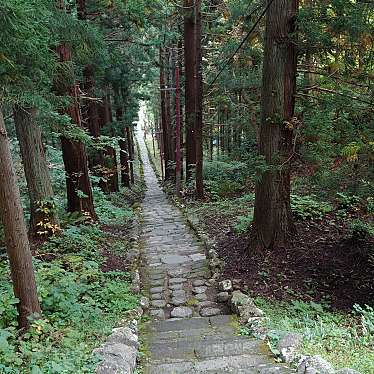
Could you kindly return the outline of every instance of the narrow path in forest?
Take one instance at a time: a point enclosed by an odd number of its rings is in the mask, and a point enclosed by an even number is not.
[[[264,342],[237,335],[238,326],[234,316],[229,315],[226,304],[216,302],[217,289],[210,281],[210,271],[203,247],[186,225],[179,211],[169,201],[160,187],[149,160],[144,140],[138,128],[137,136],[144,165],[144,174],[147,190],[143,204],[144,225],[143,229],[144,255],[143,283],[150,299],[150,320],[144,331],[143,339],[147,358],[144,364],[145,374],[216,373],[286,373],[291,371],[276,365],[268,354]]]

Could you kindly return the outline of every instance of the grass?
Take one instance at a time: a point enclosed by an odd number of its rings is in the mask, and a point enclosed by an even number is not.
[[[351,313],[333,312],[326,306],[320,304],[295,301],[291,303],[285,303],[256,298],[256,305],[264,310],[266,317],[266,327],[272,331],[271,335],[273,343],[287,332],[298,332],[304,335],[304,342],[300,352],[309,355],[320,355],[331,363],[337,368],[349,367],[363,373],[374,373],[374,311],[371,307],[357,308]]]

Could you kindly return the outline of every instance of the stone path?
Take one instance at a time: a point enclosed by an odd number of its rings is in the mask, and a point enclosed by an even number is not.
[[[229,316],[226,304],[216,302],[217,291],[213,282],[210,281],[210,273],[203,247],[185,224],[179,211],[167,199],[159,185],[150,163],[143,138],[138,131],[138,139],[144,166],[144,173],[147,190],[143,204],[144,225],[143,230],[144,252],[144,267],[142,273],[142,280],[150,299],[150,311],[151,321],[147,326],[143,337],[148,358],[144,369],[146,374],[240,373],[289,373],[290,371],[274,364],[262,342],[246,337],[237,336],[237,323],[234,316]]]

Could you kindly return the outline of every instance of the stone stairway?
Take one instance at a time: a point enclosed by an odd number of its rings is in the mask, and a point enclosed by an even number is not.
[[[145,370],[145,374],[217,374],[230,373],[245,374],[260,373],[264,374],[277,373],[290,373],[289,369],[274,364],[272,359],[264,342],[246,337],[236,335],[236,322],[235,317],[227,315],[221,315],[212,317],[196,317],[188,319],[170,319],[165,321],[151,322],[147,327],[147,337],[149,361]]]
[[[147,190],[143,204],[144,223],[143,228],[143,241],[144,245],[143,258],[142,281],[150,300],[149,313],[152,320],[146,325],[144,335],[140,337],[144,342],[145,354],[146,358],[143,363],[144,373],[148,374],[239,373],[290,373],[291,371],[275,363],[263,342],[245,337],[238,336],[237,331],[238,327],[235,317],[229,315],[229,311],[226,304],[217,302],[217,290],[214,283],[210,279],[210,271],[203,247],[186,225],[180,213],[167,199],[159,185],[149,160],[143,137],[138,132],[138,138],[144,169],[144,174]]]

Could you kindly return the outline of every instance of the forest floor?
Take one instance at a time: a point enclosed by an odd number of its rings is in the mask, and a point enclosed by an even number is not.
[[[346,222],[332,213],[319,220],[296,222],[297,234],[288,247],[270,251],[253,251],[249,246],[249,235],[247,230],[243,234],[242,217],[250,216],[253,209],[253,195],[245,195],[215,202],[196,203],[192,202],[185,203],[188,214],[197,217],[200,227],[216,244],[217,251],[224,263],[222,279],[235,279],[241,288],[257,299],[258,304],[270,318],[268,327],[277,331],[287,330],[302,333],[308,337],[304,343],[303,352],[309,354],[320,354],[338,367],[351,367],[363,373],[374,373],[374,349],[373,342],[374,310],[370,306],[374,297],[374,265],[374,239],[354,240]],[[345,353],[350,350],[350,356]]]
[[[237,221],[238,207],[240,210],[240,201],[237,205],[234,200],[230,204],[234,209],[230,212],[229,207],[224,209],[218,204],[197,205],[189,207],[198,214],[205,231],[215,239],[219,253],[225,264],[223,278],[239,279],[243,287],[248,287],[253,295],[267,297],[283,301],[297,299],[309,302],[325,303],[337,310],[351,310],[354,304],[370,304],[374,298],[374,256],[371,250],[374,246],[373,238],[365,240],[355,240],[350,237],[349,229],[344,221],[331,214],[318,221],[305,221],[296,223],[297,233],[288,247],[273,250],[255,251],[250,249],[248,244],[250,240],[248,233],[238,234],[232,224]],[[251,203],[246,206],[250,209]],[[229,201],[224,204],[229,206]]]

